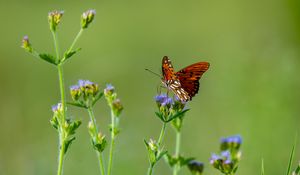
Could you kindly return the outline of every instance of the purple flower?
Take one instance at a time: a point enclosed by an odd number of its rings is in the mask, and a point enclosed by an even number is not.
[[[114,94],[115,90],[114,86],[111,84],[107,84],[105,89],[104,90],[105,97],[106,96],[108,97],[113,95],[111,94]]]
[[[155,98],[155,100],[159,107],[160,106],[171,106],[173,103],[173,99],[167,96],[167,94],[159,94],[161,95],[157,95]]]
[[[55,113],[62,111],[62,104],[60,103],[57,104],[52,106],[52,111]]]

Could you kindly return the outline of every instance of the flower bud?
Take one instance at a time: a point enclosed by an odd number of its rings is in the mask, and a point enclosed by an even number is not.
[[[31,53],[32,53],[33,49],[32,50],[31,43],[30,44],[29,40],[28,36],[24,36],[22,40],[22,46],[21,47],[25,49],[27,51]]]
[[[94,10],[88,10],[82,14],[81,19],[81,25],[83,29],[87,28],[89,25],[93,20],[96,13],[96,11]]]
[[[242,140],[241,136],[237,135],[235,136],[228,137],[226,138],[222,138],[221,141],[221,150],[228,150],[226,149],[233,150],[237,150],[239,149],[242,142]]]
[[[201,175],[203,172],[204,168],[204,164],[201,162],[199,162],[195,160],[191,160],[188,164],[188,166],[189,170],[193,173],[191,174],[197,175]]]
[[[82,93],[80,87],[78,85],[74,85],[70,87],[70,93],[73,100],[76,101],[79,99]]]
[[[123,109],[123,105],[121,103],[120,99],[117,99],[113,101],[112,104],[112,108],[115,116],[118,117],[121,113]]]
[[[61,113],[63,109],[62,104],[63,103],[59,103],[57,104],[52,106],[52,109],[53,113]]]
[[[105,89],[104,90],[104,95],[107,97],[111,96],[115,93],[115,89],[114,86],[110,85],[112,84],[107,84]]]
[[[56,31],[56,29],[61,20],[61,19],[63,15],[64,11],[51,11],[53,12],[49,12],[48,15],[48,21],[50,26],[50,30],[52,31]]]

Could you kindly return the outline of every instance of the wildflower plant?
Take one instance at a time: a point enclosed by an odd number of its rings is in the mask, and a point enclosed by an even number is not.
[[[238,164],[241,158],[241,154],[240,147],[242,142],[242,138],[238,135],[234,136],[233,136],[221,139],[220,150],[220,154],[217,154],[213,153],[210,159],[210,164],[215,168],[222,172],[223,174],[228,175],[234,175],[238,168]]]
[[[50,64],[54,65],[58,71],[60,94],[60,102],[56,105],[52,107],[53,115],[52,119],[50,121],[51,125],[58,131],[59,139],[59,147],[57,175],[63,174],[63,167],[66,154],[71,144],[75,139],[75,134],[76,130],[80,125],[82,121],[76,120],[74,121],[68,116],[67,111],[65,89],[65,84],[63,71],[63,67],[67,60],[68,60],[81,49],[74,49],[74,47],[83,32],[89,25],[92,22],[95,15],[95,10],[89,10],[82,15],[81,20],[81,27],[78,33],[69,48],[62,54],[59,49],[58,39],[57,34],[59,28],[59,24],[61,23],[64,11],[53,11],[48,13],[48,19],[49,27],[53,37],[54,45],[55,55],[50,54],[46,53],[41,53],[37,52],[30,42],[28,36],[25,36],[22,41],[22,48],[29,53],[36,57],[45,61]]]
[[[188,166],[193,174],[202,173],[204,167],[202,163],[197,164],[193,164],[194,158],[185,158],[180,155],[180,134],[183,120],[185,113],[190,110],[185,108],[186,103],[181,101],[179,98],[175,97],[174,99],[170,97],[166,94],[160,94],[155,97],[155,101],[159,110],[155,113],[157,117],[161,120],[162,124],[162,128],[159,136],[158,141],[151,139],[148,141],[144,140],[148,153],[149,162],[148,175],[152,174],[155,165],[160,161],[163,156],[168,163],[173,169],[173,174],[176,175],[181,167]],[[176,140],[176,149],[174,155],[169,154],[167,150],[163,146],[162,142],[164,137],[166,128],[169,123],[172,125],[175,130],[177,135]]]
[[[107,144],[106,136],[99,131],[94,113],[93,107],[100,98],[104,95],[107,101],[107,103],[111,110],[111,120],[110,129],[111,135],[109,156],[108,163],[107,171],[107,175],[110,175],[112,171],[113,156],[115,144],[115,140],[116,136],[120,133],[119,122],[119,118],[123,109],[123,106],[121,102],[117,97],[114,86],[108,84],[104,90],[100,92],[98,84],[92,82],[88,80],[79,80],[77,84],[70,87],[70,92],[73,102],[69,102],[69,104],[86,109],[89,115],[90,120],[88,126],[88,130],[90,135],[92,147],[96,152],[99,163],[99,167],[102,175],[105,175],[105,171],[103,158],[103,152],[106,148]]]

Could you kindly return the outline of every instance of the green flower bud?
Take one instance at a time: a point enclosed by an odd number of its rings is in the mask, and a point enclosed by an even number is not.
[[[120,99],[117,99],[113,101],[112,104],[112,108],[115,116],[118,117],[122,111],[123,109],[123,105],[121,103]]]
[[[48,15],[48,21],[50,26],[50,30],[52,31],[56,31],[56,29],[61,20],[62,17],[64,12],[62,11],[51,11],[53,12],[49,12]]]
[[[80,87],[78,85],[74,85],[70,87],[70,92],[71,96],[74,101],[78,101],[82,93]]]
[[[27,51],[31,53],[32,53],[33,49],[32,50],[31,43],[30,44],[29,40],[28,36],[24,36],[22,42],[22,46],[21,47],[25,49]]]
[[[89,25],[93,20],[96,13],[96,11],[94,10],[88,10],[82,14],[81,19],[81,25],[83,29],[87,28]]]
[[[189,162],[188,165],[189,170],[191,171],[193,175],[201,175],[203,172],[204,168],[204,164],[202,162],[198,162],[198,161],[193,160]]]

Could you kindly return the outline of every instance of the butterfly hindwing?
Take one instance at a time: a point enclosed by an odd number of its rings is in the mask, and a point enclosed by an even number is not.
[[[200,85],[199,80],[203,74],[203,73],[207,71],[209,67],[209,63],[207,62],[200,62],[193,64],[182,69],[175,74],[178,78],[180,82],[182,88],[189,94],[190,98],[190,99],[198,93],[199,87]]]

